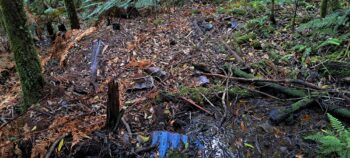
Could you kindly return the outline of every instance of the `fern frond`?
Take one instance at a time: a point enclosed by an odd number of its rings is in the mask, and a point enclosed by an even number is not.
[[[320,133],[318,133],[304,137],[304,139],[310,140],[318,142],[320,141],[323,136],[324,138],[324,135]]]
[[[158,5],[159,4],[159,0],[138,0],[134,5],[134,7],[138,9],[141,8],[153,7]]]
[[[332,114],[327,113],[327,115],[331,123],[331,125],[337,132],[337,133],[341,135],[341,134],[345,132],[345,128],[343,124],[336,118],[331,115]]]

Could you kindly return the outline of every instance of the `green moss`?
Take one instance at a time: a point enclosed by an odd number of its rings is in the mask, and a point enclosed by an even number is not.
[[[250,42],[250,44],[253,48],[257,49],[261,49],[262,48],[261,44],[258,40],[254,40]]]
[[[194,9],[191,11],[192,15],[197,15],[201,13],[201,11],[197,9]]]
[[[215,94],[223,92],[225,89],[225,87],[223,86],[218,85],[214,85],[212,86],[207,88],[205,87],[197,87],[193,88],[187,87],[180,87],[179,91],[177,95],[181,96],[185,96],[189,97],[194,101],[199,103],[203,103],[204,99],[202,96],[202,94],[209,98],[211,98],[215,97]],[[228,90],[228,95],[230,96],[234,96],[247,97],[252,96],[252,93],[246,89],[244,89],[237,87],[233,87]]]
[[[41,68],[38,55],[34,46],[34,43],[29,30],[26,24],[26,17],[25,13],[23,9],[23,1],[16,1],[0,0],[0,4],[3,15],[3,19],[9,39],[11,47],[11,50],[14,54],[16,65],[16,69],[19,75],[22,89],[23,97],[23,102],[24,104],[23,109],[25,109],[34,103],[38,101],[41,96],[44,84],[44,80],[41,72]],[[16,10],[16,12],[13,11]]]
[[[256,38],[256,34],[254,32],[250,32],[250,33],[239,36],[236,37],[236,42],[239,44],[247,43],[251,40],[255,40]]]
[[[235,15],[239,15],[243,16],[247,14],[247,11],[245,9],[239,8],[234,8],[233,10],[232,8],[231,14]]]

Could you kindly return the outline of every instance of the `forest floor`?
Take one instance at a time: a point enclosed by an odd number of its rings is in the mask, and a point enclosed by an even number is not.
[[[278,92],[267,90],[268,94],[257,89],[255,84],[230,81],[227,76],[233,72],[223,70],[224,65],[241,68],[247,72],[266,79],[277,80],[289,78],[297,70],[296,78],[304,80],[309,79],[300,74],[314,72],[301,70],[299,60],[301,55],[296,53],[289,55],[287,61],[275,62],[271,54],[272,50],[282,56],[288,55],[288,50],[282,46],[296,39],[291,28],[286,26],[290,24],[293,5],[277,8],[277,25],[270,28],[267,32],[271,36],[265,36],[264,29],[255,37],[242,42],[238,47],[232,44],[233,34],[240,32],[245,35],[244,26],[253,16],[218,14],[219,7],[215,5],[193,4],[179,8],[172,8],[129,19],[114,18],[108,27],[103,19],[99,26],[86,28],[81,30],[68,31],[64,37],[58,37],[51,48],[42,48],[41,55],[43,70],[47,83],[43,99],[22,115],[15,111],[20,101],[20,85],[10,55],[2,52],[1,64],[0,71],[8,73],[5,81],[0,80],[0,118],[0,157],[26,156],[39,157],[68,157],[94,156],[99,157],[142,157],[157,156],[155,147],[151,146],[151,142],[155,140],[156,131],[169,132],[174,135],[177,133],[188,136],[189,142],[179,148],[180,152],[169,150],[168,157],[196,157],[201,155],[205,157],[316,157],[316,144],[302,139],[308,134],[319,131],[328,125],[325,113],[316,105],[296,113],[289,119],[278,124],[271,123],[269,115],[273,109],[281,109],[295,102],[299,98],[292,98]],[[116,132],[109,132],[103,128],[106,121],[108,83],[113,80],[119,81],[120,101],[125,112]],[[96,82],[94,82],[91,68],[93,56],[92,44],[98,40],[102,41],[101,54],[97,56],[98,60]],[[239,64],[230,49],[236,50],[244,62]],[[221,78],[200,74],[200,71],[213,74],[221,74],[227,77]],[[316,85],[320,85],[320,78],[308,80]],[[266,17],[263,26],[271,26]],[[167,98],[170,93],[175,96]],[[304,15],[308,11],[301,10]],[[121,29],[115,27],[119,24]]]

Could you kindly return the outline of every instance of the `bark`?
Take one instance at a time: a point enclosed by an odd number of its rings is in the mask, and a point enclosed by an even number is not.
[[[314,99],[307,97],[303,98],[303,99],[296,102],[292,104],[286,108],[279,110],[272,110],[269,115],[270,115],[270,119],[272,122],[277,124],[283,121],[288,118],[292,114],[297,112],[311,104],[313,101],[314,103]]]
[[[112,80],[108,85],[108,91],[107,110],[107,118],[105,128],[111,131],[115,131],[116,130],[118,126],[120,121],[123,114],[123,109],[122,111],[118,110],[120,109],[120,103],[119,88],[119,84],[116,82]]]
[[[274,26],[275,24],[276,26],[277,22],[275,18],[275,0],[272,0],[271,7],[271,8],[270,20]]]
[[[328,1],[329,0],[322,0],[321,5],[321,17],[323,18],[327,15]]]
[[[76,10],[75,5],[73,0],[64,0],[64,1],[66,8],[70,21],[71,25],[71,29],[80,29],[80,26],[78,16]]]
[[[275,83],[261,82],[256,83],[256,84],[263,87],[267,87],[283,93],[290,96],[297,97],[303,97],[307,96],[307,92],[306,91],[294,88],[285,87]],[[255,78],[255,76],[251,74],[249,74],[237,68],[233,68],[232,71],[233,74],[239,77],[241,77],[251,79]],[[227,70],[227,67],[226,68]]]
[[[26,25],[26,16],[23,7],[23,0],[0,0],[0,4],[4,22],[7,34],[8,35],[11,47],[11,50],[14,54],[16,64],[16,68],[20,78],[23,95],[24,110],[31,105],[30,104],[37,102],[41,95],[42,90],[44,85],[44,80],[41,73],[41,69],[39,60],[38,55],[35,49],[33,39],[30,34],[28,27]]]

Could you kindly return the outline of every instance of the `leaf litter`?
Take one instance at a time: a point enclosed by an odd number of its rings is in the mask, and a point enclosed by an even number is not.
[[[217,15],[215,6],[195,4],[163,13],[130,19],[119,19],[120,29],[114,29],[110,27],[87,28],[82,30],[73,30],[65,35],[68,40],[55,42],[51,50],[41,56],[45,77],[49,83],[45,91],[47,95],[38,104],[33,106],[23,115],[16,114],[14,105],[18,103],[20,88],[17,76],[13,71],[5,85],[1,84],[1,102],[0,106],[1,118],[0,147],[4,157],[12,157],[17,146],[32,142],[31,157],[43,157],[47,154],[50,147],[57,139],[68,133],[70,137],[59,142],[59,149],[53,155],[77,156],[89,154],[83,149],[89,146],[91,151],[107,151],[116,157],[139,156],[148,156],[152,153],[147,151],[147,138],[143,146],[137,145],[137,137],[154,135],[155,131],[172,131],[162,133],[165,138],[168,134],[179,137],[177,133],[186,134],[190,139],[190,150],[179,149],[192,157],[199,156],[203,153],[209,157],[239,157],[245,155],[254,157],[259,156],[281,156],[292,155],[299,156],[313,150],[314,146],[301,141],[300,135],[324,127],[323,116],[314,116],[309,109],[299,113],[303,116],[313,116],[305,118],[301,122],[290,120],[291,126],[282,125],[272,127],[268,122],[268,114],[271,109],[285,105],[285,103],[265,98],[241,98],[238,94],[229,97],[236,98],[233,102],[222,101],[233,108],[226,112],[221,104],[222,89],[214,94],[219,101],[196,102],[189,98],[184,99],[174,98],[167,93],[181,93],[184,87],[196,88],[200,86],[211,87],[215,83],[225,86],[224,80],[214,80],[208,76],[193,76],[194,72],[202,63],[206,63],[211,69],[204,72],[219,73],[223,71],[218,67],[228,62],[240,65],[230,60],[236,58],[232,54],[223,52],[223,49],[227,51],[219,39],[229,44],[232,30],[238,30],[245,21],[242,17],[236,17],[229,21],[229,25],[224,21],[225,15]],[[103,129],[106,117],[107,83],[114,79],[119,80],[121,84],[122,100],[125,104],[122,108],[126,110],[123,118],[132,131],[127,131],[125,123],[116,133],[109,133]],[[97,90],[91,86],[90,62],[93,57],[91,49],[91,42],[100,38],[108,47],[99,57],[96,73]],[[257,63],[263,59],[271,59],[263,50],[257,50],[246,44],[242,44],[240,55],[246,63]],[[265,78],[285,78],[284,73],[277,73],[284,70],[283,64],[276,65],[268,60],[265,70],[258,69],[247,70]],[[283,49],[278,47],[279,43],[292,38],[288,33],[282,33],[279,37],[260,40],[274,44],[283,53]],[[109,157],[99,152],[95,152],[92,156]],[[164,157],[165,152],[172,153],[163,149],[157,153]],[[198,9],[200,14],[192,15],[193,9]],[[204,146],[200,150],[192,148],[200,145]],[[222,122],[224,115],[228,112],[228,117]],[[162,23],[154,23],[158,19],[162,19]],[[129,89],[136,89],[139,91],[126,91]],[[197,30],[198,21],[201,28]],[[122,140],[127,135],[128,139]],[[0,70],[12,68],[1,68]],[[159,102],[160,97],[163,101]]]

